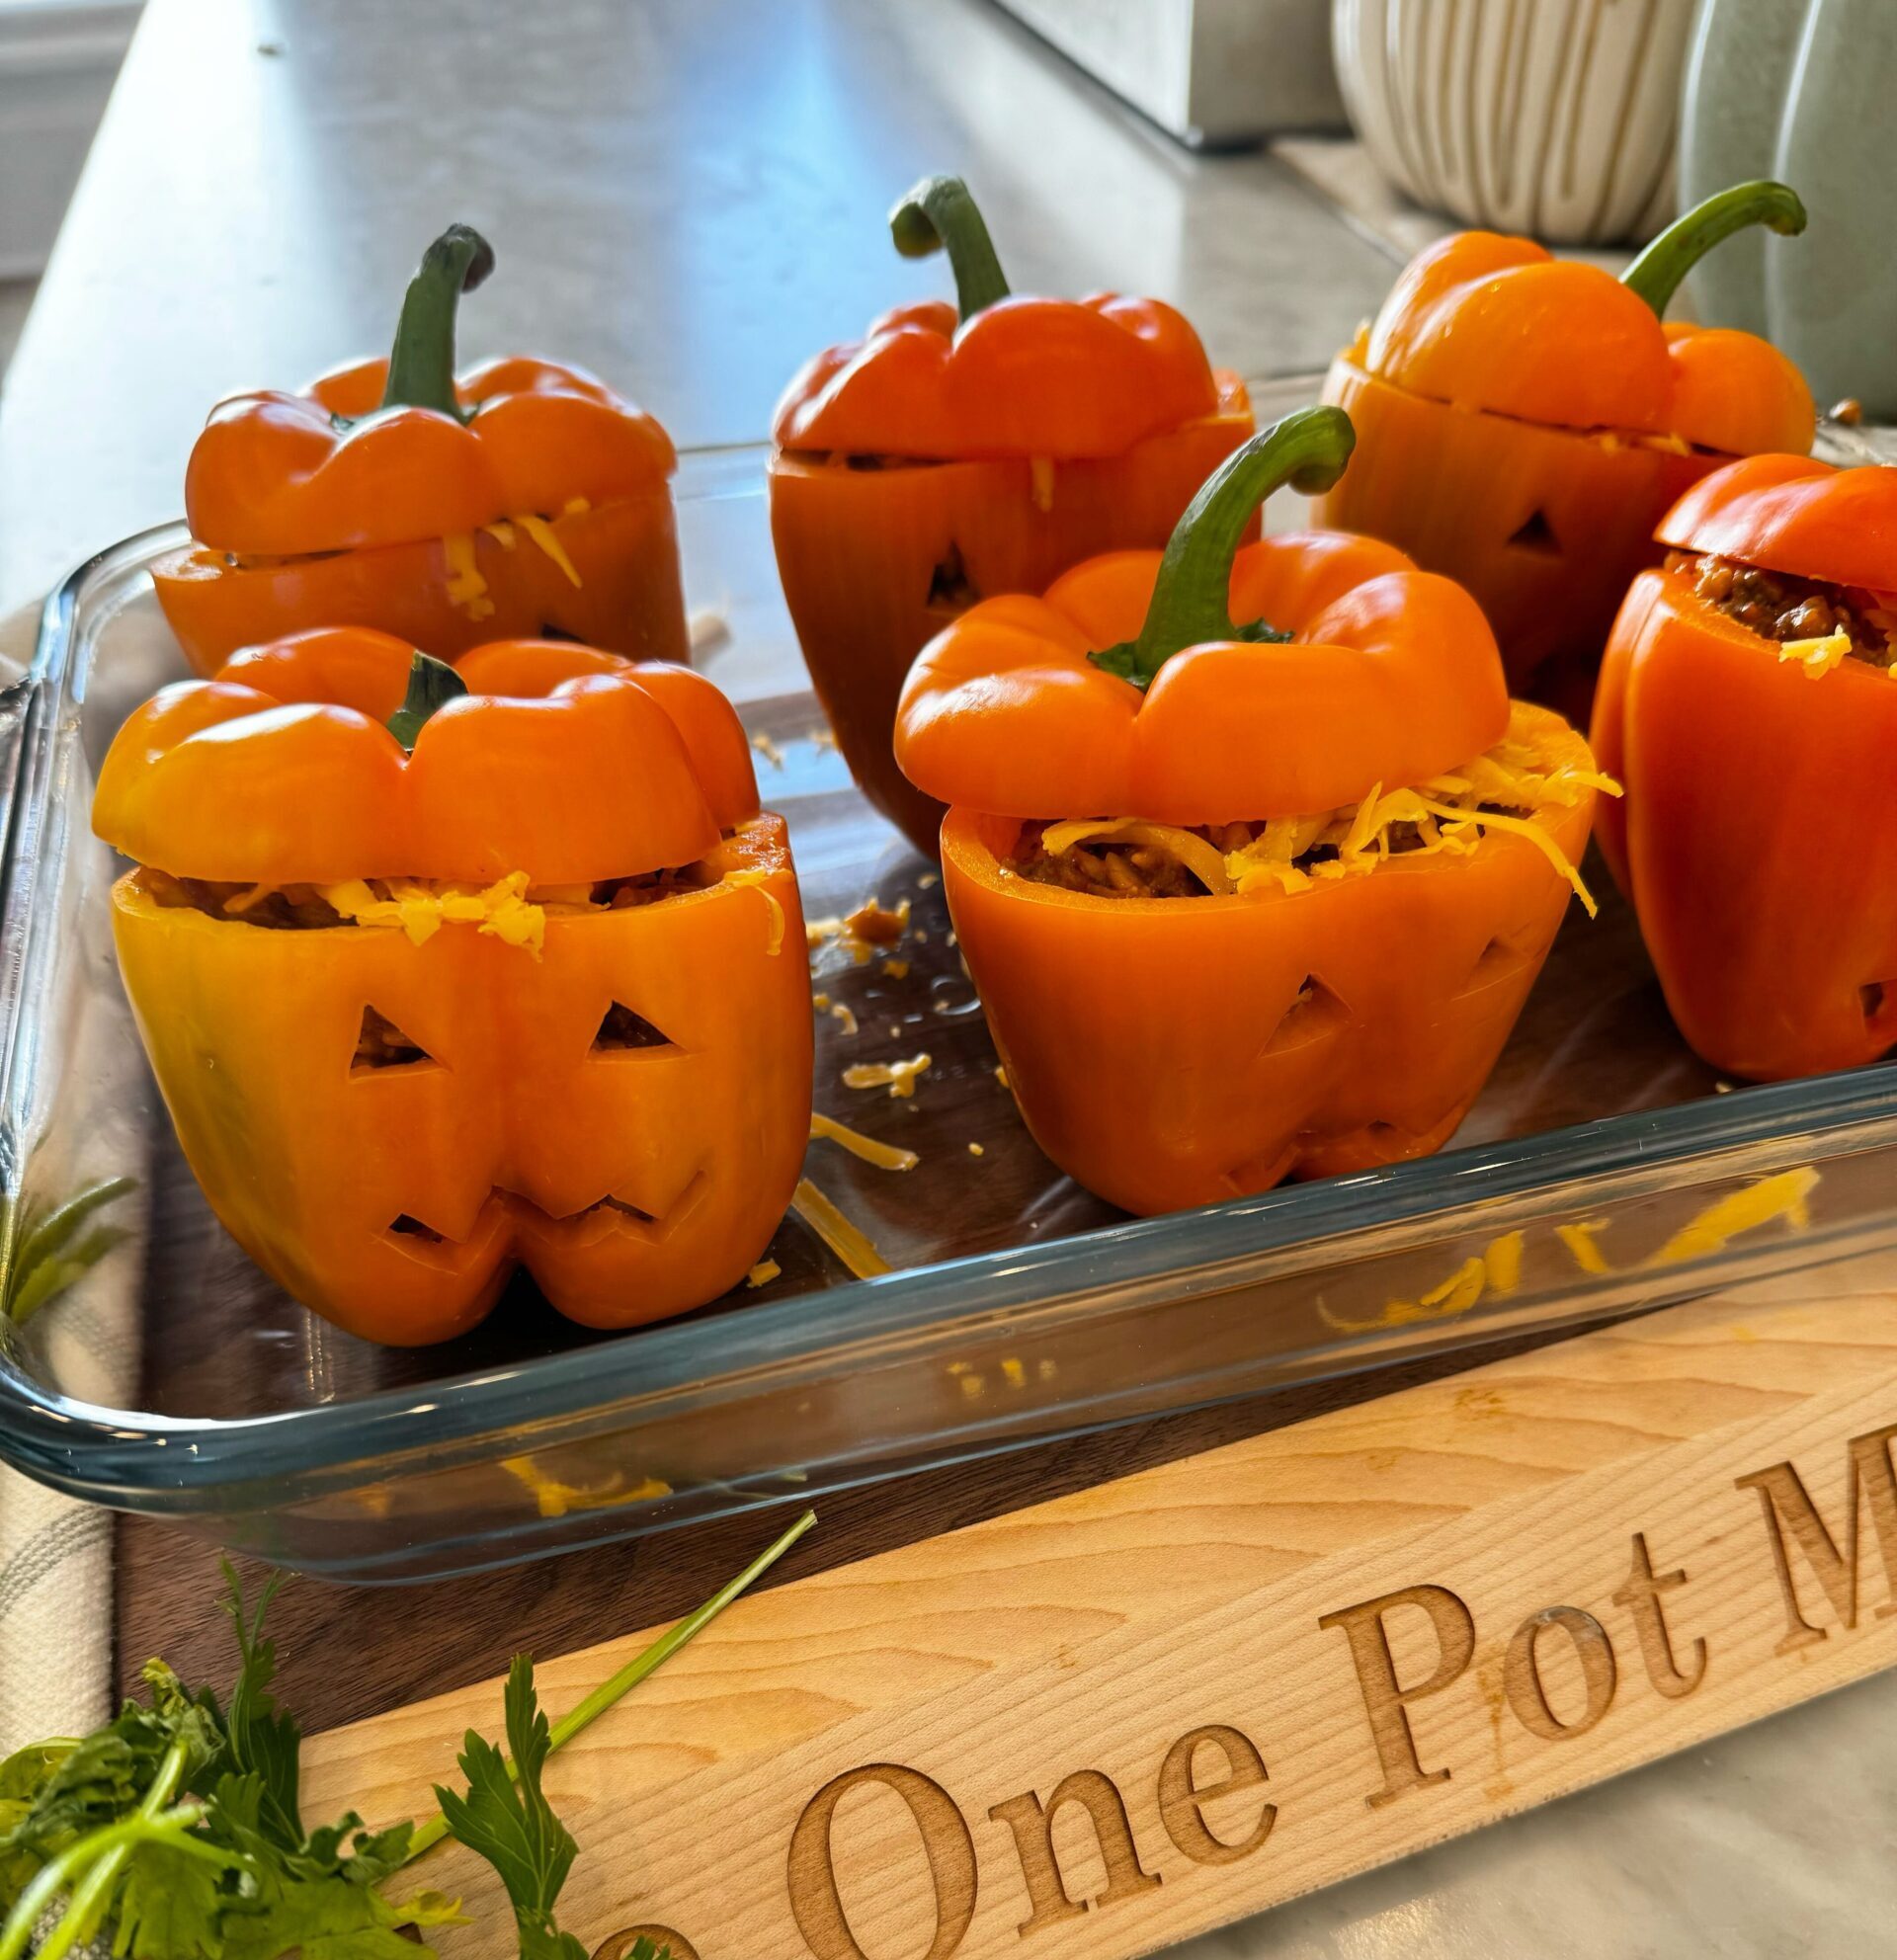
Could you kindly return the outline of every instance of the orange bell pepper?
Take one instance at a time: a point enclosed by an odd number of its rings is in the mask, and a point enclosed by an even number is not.
[[[440,1341],[479,1321],[518,1262],[562,1312],[591,1326],[621,1327],[689,1310],[735,1284],[768,1244],[793,1189],[808,1136],[812,1048],[799,898],[782,819],[760,811],[749,750],[735,713],[710,684],[682,666],[629,663],[568,642],[502,642],[471,650],[456,672],[368,628],[313,630],[237,656],[215,678],[169,687],[126,720],[100,770],[94,827],[138,865],[114,887],[114,929],[125,985],[186,1156],[219,1219],[258,1264],[312,1309],[361,1337],[401,1346]]]
[[[1796,234],[1806,220],[1796,196],[1779,184],[1747,184],[1710,199],[1657,237],[1619,280],[1593,265],[1557,260],[1531,240],[1473,231],[1441,241],[1410,263],[1373,322],[1332,366],[1323,398],[1348,410],[1360,434],[1353,463],[1319,508],[1320,522],[1387,539],[1465,586],[1482,605],[1500,641],[1512,686],[1584,713],[1607,631],[1632,575],[1657,560],[1651,534],[1662,514],[1697,478],[1737,453],[1809,449],[1816,426],[1811,395],[1796,367],[1766,342],[1742,332],[1662,323],[1668,303],[1693,262],[1733,231],[1755,222]]]
[[[1042,597],[997,597],[974,607],[927,647],[907,681],[895,731],[898,761],[923,790],[951,804],[943,832],[944,883],[956,933],[1025,1120],[1042,1149],[1083,1185],[1132,1212],[1160,1212],[1255,1191],[1283,1179],[1362,1169],[1435,1150],[1447,1138],[1486,1079],[1554,937],[1588,831],[1596,778],[1585,741],[1549,710],[1510,703],[1494,639],[1470,597],[1380,542],[1316,531],[1238,545],[1261,500],[1284,480],[1311,492],[1335,479],[1351,449],[1349,420],[1332,408],[1294,415],[1239,449],[1204,485],[1164,551],[1111,554],[1071,570]],[[1101,846],[1102,889],[1074,889],[1058,875],[1071,840]],[[1174,879],[1175,897],[1137,889],[1142,875]]]
[[[1603,668],[1593,734],[1604,764],[1626,782],[1625,808],[1603,813],[1603,850],[1636,913],[1671,1012],[1689,1043],[1716,1069],[1761,1080],[1791,1077],[1871,1062],[1897,1042],[1897,467],[1833,468],[1807,457],[1762,456],[1734,463],[1696,484],[1659,526],[1669,565],[1637,577],[1614,624]]]
[[[152,569],[160,603],[195,668],[207,675],[237,649],[314,625],[372,625],[450,661],[483,641],[543,634],[579,640],[638,658],[684,660],[689,652],[670,481],[677,457],[661,425],[583,371],[521,356],[489,362],[455,380],[453,354],[457,296],[485,280],[494,258],[479,234],[456,224],[432,245],[405,298],[392,355],[329,372],[303,393],[264,392],[233,397],[215,407],[189,459],[185,503],[195,544],[162,556]]]
[[[916,187],[891,214],[892,236],[907,257],[946,249],[957,284],[959,310],[937,300],[898,308],[873,321],[865,339],[820,353],[791,381],[777,410],[769,480],[772,529],[784,591],[813,682],[846,759],[868,799],[926,853],[934,854],[943,808],[904,779],[891,759],[891,732],[902,680],[919,649],[959,611],[983,594],[1039,589],[1078,560],[1109,549],[1162,543],[1203,476],[1253,429],[1250,405],[1238,377],[1211,368],[1189,322],[1161,301],[1101,294],[1079,302],[1011,296],[983,221],[959,180],[933,178]]]

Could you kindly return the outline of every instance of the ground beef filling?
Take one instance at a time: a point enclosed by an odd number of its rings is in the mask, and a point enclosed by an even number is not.
[[[1055,855],[1046,851],[1042,839],[1051,819],[1024,825],[1007,866],[1023,879],[1092,896],[1114,898],[1196,898],[1207,895],[1205,886],[1169,852],[1154,846],[1102,838],[1078,843]],[[1266,827],[1261,823],[1234,822],[1220,825],[1191,827],[1191,834],[1204,840],[1222,855],[1240,851],[1256,842]],[[1426,841],[1418,824],[1402,822],[1390,825],[1385,845],[1393,857],[1421,849]],[[1306,872],[1339,857],[1336,845],[1321,842],[1290,859],[1294,868]],[[1484,805],[1482,811],[1523,817],[1528,812]]]
[[[152,867],[142,867],[138,874],[142,887],[157,905],[167,909],[194,909],[224,922],[278,930],[312,930],[338,927],[353,923],[333,907],[314,884],[294,884],[259,891],[255,885],[178,877]],[[555,891],[530,888],[529,899],[535,903],[588,904],[601,909],[621,910],[653,904],[670,897],[709,888],[720,880],[716,867],[703,862],[577,887],[560,887]],[[371,889],[384,882],[371,880]]]
[[[1844,587],[1758,567],[1719,555],[1673,551],[1666,561],[1667,570],[1690,577],[1695,598],[1763,637],[1779,643],[1827,637],[1842,629],[1851,640],[1850,656],[1883,668],[1894,664],[1893,627],[1897,622],[1878,596],[1858,588]]]

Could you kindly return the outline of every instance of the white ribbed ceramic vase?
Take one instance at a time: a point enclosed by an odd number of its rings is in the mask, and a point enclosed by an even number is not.
[[[1694,0],[1333,0],[1335,63],[1352,121],[1378,169],[1416,202],[1473,225],[1562,243],[1604,243],[1647,234],[1669,213],[1679,90]]]

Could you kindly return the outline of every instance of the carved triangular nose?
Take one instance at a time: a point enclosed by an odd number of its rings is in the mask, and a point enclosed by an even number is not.
[[[352,1065],[352,1074],[371,1073],[431,1063],[436,1060],[389,1018],[371,1004],[365,1007]]]

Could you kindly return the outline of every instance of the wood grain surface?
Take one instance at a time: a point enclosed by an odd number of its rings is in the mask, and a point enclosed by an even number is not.
[[[671,1928],[695,1959],[971,1959],[1019,1950],[1120,1960],[1657,1756],[1897,1662],[1897,1320],[1885,1266],[1786,1279],[1753,1295],[1681,1307],[1155,1468],[748,1599],[553,1762],[548,1785],[582,1845],[561,1918],[594,1950],[632,1924]],[[498,1728],[499,1685],[491,1680],[318,1739],[311,1747],[311,1805],[358,1804],[375,1822],[422,1812],[463,1727]],[[427,1880],[466,1893],[480,1922],[444,1947],[452,1960],[508,1950],[490,1882],[453,1846]],[[556,1713],[645,1642],[644,1633],[542,1666],[542,1691]]]

